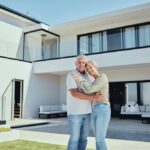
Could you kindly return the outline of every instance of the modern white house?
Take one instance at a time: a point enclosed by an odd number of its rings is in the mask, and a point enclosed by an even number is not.
[[[26,118],[38,118],[39,105],[57,105],[66,104],[66,85],[65,81],[67,73],[75,68],[75,57],[80,54],[85,54],[91,59],[96,61],[101,72],[105,72],[109,78],[110,86],[110,99],[112,112],[112,116],[118,116],[122,105],[129,104],[150,105],[150,3],[140,5],[102,14],[78,20],[51,26],[2,5],[0,5],[0,66],[1,70],[0,77],[0,113],[1,119],[8,120],[15,117]]]

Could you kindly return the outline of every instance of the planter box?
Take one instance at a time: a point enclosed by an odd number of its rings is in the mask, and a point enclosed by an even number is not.
[[[20,134],[18,130],[10,130],[12,131],[4,132],[0,132],[0,142],[11,141],[11,140],[15,140],[20,138]]]

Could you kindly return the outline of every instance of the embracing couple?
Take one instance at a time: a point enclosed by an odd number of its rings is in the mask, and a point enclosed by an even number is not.
[[[89,129],[90,123],[91,123],[95,137],[96,145],[96,150],[107,150],[107,147],[105,139],[110,119],[111,112],[110,109],[110,105],[108,95],[109,86],[107,76],[103,73],[99,72],[96,63],[91,60],[87,60],[89,59],[87,57],[83,55],[78,55],[75,64],[77,69],[68,73],[66,81],[67,85],[67,104],[68,124],[70,137],[68,143],[67,150],[86,150],[87,140],[88,135],[89,133]]]

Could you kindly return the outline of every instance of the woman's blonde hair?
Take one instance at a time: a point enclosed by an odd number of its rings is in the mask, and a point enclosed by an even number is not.
[[[88,64],[91,64],[97,68],[97,63],[94,61],[90,60],[85,64],[86,68]]]

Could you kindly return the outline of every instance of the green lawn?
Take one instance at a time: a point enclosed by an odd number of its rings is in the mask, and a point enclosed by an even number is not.
[[[0,150],[66,150],[66,147],[61,145],[48,144],[36,142],[29,141],[19,140],[14,140],[16,141],[12,141],[0,143]],[[90,150],[92,149],[88,149],[86,150]]]

